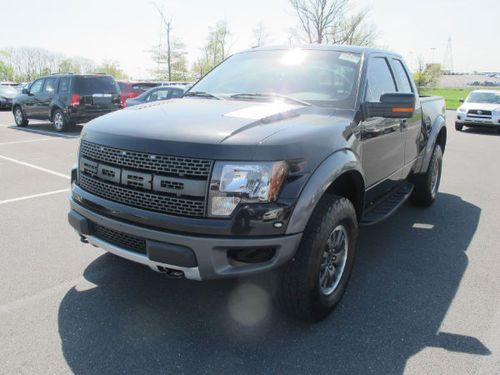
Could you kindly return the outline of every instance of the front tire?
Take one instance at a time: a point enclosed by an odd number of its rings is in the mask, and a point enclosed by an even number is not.
[[[58,109],[56,110],[55,110],[52,117],[54,129],[58,132],[65,132],[69,130],[71,126],[70,122],[69,121],[64,114],[62,110]]]
[[[14,110],[14,117],[16,124],[16,126],[21,127],[26,127],[28,124],[28,120],[24,114],[20,106],[16,106]]]
[[[442,161],[443,153],[440,145],[436,145],[434,149],[428,169],[426,173],[417,177],[414,182],[415,184],[414,190],[410,198],[411,203],[417,206],[427,207],[433,204],[436,198],[440,183],[442,171]]]
[[[455,125],[455,129],[458,131],[462,131],[463,129],[463,125],[456,122]]]
[[[345,292],[352,270],[356,248],[358,229],[356,213],[352,203],[346,198],[330,195],[325,195],[320,201],[313,213],[305,230],[295,257],[287,264],[279,270],[278,279],[277,303],[284,312],[301,320],[313,322],[325,318],[337,305]]]

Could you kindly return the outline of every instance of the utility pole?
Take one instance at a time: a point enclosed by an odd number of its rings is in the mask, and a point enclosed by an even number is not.
[[[448,73],[452,74],[454,70],[453,61],[452,43],[452,39],[450,35],[448,39],[448,40],[445,54],[443,63],[443,67]]]
[[[435,62],[435,53],[436,49],[435,47],[431,47],[432,54],[431,63],[432,64],[436,63]]]
[[[153,2],[153,4],[159,13],[163,23],[164,24],[166,29],[167,45],[167,63],[168,79],[170,83],[172,81],[171,62],[171,39],[170,41],[171,24],[172,20],[166,18],[163,12],[158,6],[157,4]]]

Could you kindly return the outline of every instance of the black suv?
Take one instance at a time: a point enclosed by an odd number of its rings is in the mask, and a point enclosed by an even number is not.
[[[95,118],[121,108],[120,93],[119,87],[112,76],[100,74],[79,75],[73,74],[57,74],[36,79],[13,100],[13,113],[17,126],[26,127],[29,119],[49,120],[53,123],[55,130],[60,132],[69,130],[72,125],[89,121]]]

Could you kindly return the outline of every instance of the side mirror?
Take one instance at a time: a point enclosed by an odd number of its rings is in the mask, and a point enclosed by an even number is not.
[[[22,94],[28,94],[29,96],[29,92],[30,93],[28,88],[23,88],[22,90]]]
[[[459,100],[460,103],[464,103],[464,99],[462,98],[460,99]]]
[[[415,110],[416,96],[412,93],[390,93],[384,94],[380,97],[380,102],[368,102],[363,105],[363,110],[364,118],[380,117],[389,118],[411,118]]]

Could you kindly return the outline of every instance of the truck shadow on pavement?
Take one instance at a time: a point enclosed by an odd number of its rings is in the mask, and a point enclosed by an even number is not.
[[[27,133],[37,134],[46,136],[62,138],[79,138],[83,127],[82,125],[76,125],[71,131],[65,132],[57,132],[53,127],[52,123],[39,123],[31,124],[26,127],[20,127],[13,125],[8,126],[9,129],[16,131]]]
[[[270,296],[273,284],[272,275],[236,280],[211,281],[202,283],[184,280],[170,280],[143,267],[107,254],[96,259],[83,273],[91,285],[83,288],[75,287],[68,291],[59,306],[58,323],[64,356],[72,371],[78,374],[101,373],[334,373],[369,373],[402,374],[409,358],[426,347],[439,347],[449,351],[489,356],[490,351],[476,338],[438,330],[453,300],[468,263],[466,253],[477,227],[481,212],[479,208],[454,195],[440,194],[436,203],[431,209],[419,209],[407,205],[385,222],[373,227],[363,228],[354,273],[343,301],[329,318],[317,324],[309,325],[288,319],[272,307]]]

